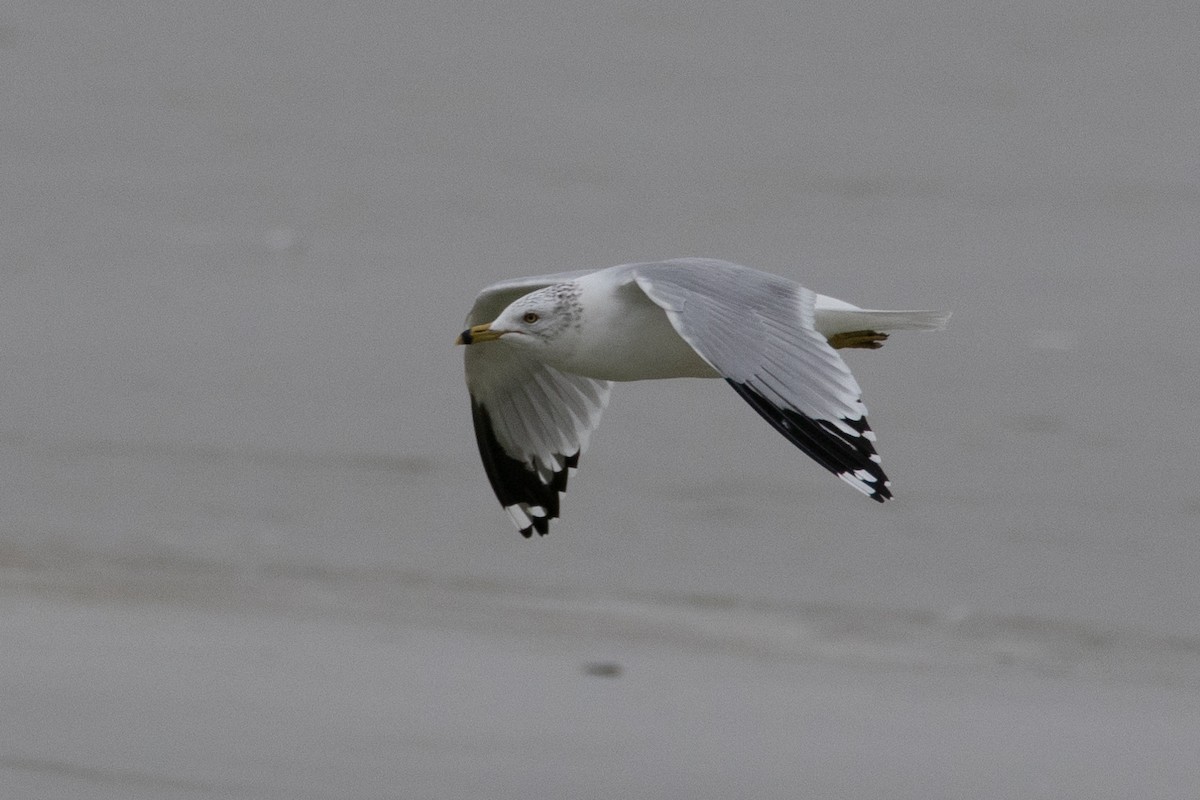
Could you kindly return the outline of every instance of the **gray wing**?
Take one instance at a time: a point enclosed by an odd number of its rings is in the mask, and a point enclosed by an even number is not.
[[[548,532],[549,520],[559,517],[560,494],[565,491],[569,475],[599,421],[609,395],[610,383],[560,372],[501,342],[487,342],[464,348],[466,380],[471,397],[472,417],[480,455],[494,493],[523,536],[530,537],[535,530],[542,536]],[[503,281],[480,292],[467,318],[467,326],[489,322],[511,302],[532,291],[587,274],[583,271]]]
[[[812,458],[863,493],[881,502],[891,497],[890,484],[881,467],[858,384],[842,358],[814,328],[815,293],[781,277],[726,262],[703,259],[682,259],[633,267],[633,278],[645,294],[665,311],[675,330],[773,427]]]

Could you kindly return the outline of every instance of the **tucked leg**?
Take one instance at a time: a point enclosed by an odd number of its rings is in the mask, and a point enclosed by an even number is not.
[[[879,349],[888,338],[888,334],[869,330],[836,333],[828,338],[830,345],[836,349],[850,348]]]

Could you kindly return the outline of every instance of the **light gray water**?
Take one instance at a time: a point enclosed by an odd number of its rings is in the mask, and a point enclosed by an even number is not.
[[[921,669],[966,670],[964,697],[990,696],[989,670],[1001,664],[1000,684],[1049,673],[1100,715],[1078,731],[1117,730],[1131,696],[1176,711],[1174,731],[1200,731],[1200,503],[1197,475],[1200,207],[1199,7],[1185,3],[912,2],[887,4],[191,3],[7,4],[0,14],[0,583],[10,606],[68,597],[97,622],[47,629],[32,610],[19,641],[45,650],[45,662],[0,665],[25,681],[65,651],[87,657],[105,624],[154,651],[140,624],[103,615],[109,601],[242,621],[242,614],[329,614],[321,658],[337,653],[340,613],[443,637],[484,630],[504,649],[565,634],[575,651],[643,641],[752,664],[864,669],[882,698],[924,679]],[[701,254],[767,269],[862,306],[953,310],[948,332],[895,335],[881,352],[850,353],[897,498],[882,508],[843,486],[776,435],[720,381],[620,384],[548,539],[523,542],[492,497],[475,450],[455,336],[477,289],[504,277]],[[812,796],[947,797],[1098,797],[1081,775],[1137,793],[1140,775],[1163,777],[1156,797],[1194,797],[1195,757],[1134,741],[1062,755],[1078,771],[1046,771],[1035,751],[997,745],[981,722],[980,749],[1000,754],[962,767],[982,779],[960,783],[917,774],[847,783],[835,767],[822,773]],[[54,675],[3,717],[18,731],[41,719],[47,739],[0,755],[0,795],[31,796],[19,781],[61,762],[91,797],[150,757],[139,740],[79,733],[70,748],[115,741],[107,755],[62,756],[37,697],[74,689],[88,706],[87,678]],[[488,796],[487,786],[563,797],[572,784],[528,779],[480,733],[471,751],[495,768],[454,788],[419,746],[404,760],[345,761],[312,796],[354,796],[351,776],[379,785],[356,796]],[[655,779],[597,789],[594,796],[691,797],[758,786],[758,797],[798,795],[752,782],[786,758],[705,773],[716,735],[697,752],[670,740]],[[296,796],[289,781],[207,782],[229,764],[156,761],[180,796]],[[928,747],[895,763],[961,764],[951,729],[971,702],[921,720]],[[669,714],[636,723],[610,711],[604,730],[675,731]],[[578,774],[635,767],[619,747]],[[774,674],[742,712],[794,681]],[[484,699],[522,690],[474,676]],[[1030,781],[999,789],[982,764]],[[997,732],[1037,727],[1030,717],[997,718]],[[829,763],[854,764],[857,751],[830,744]],[[710,677],[712,693],[754,692]],[[822,694],[835,727],[847,722],[833,698]],[[230,672],[228,692],[256,695]],[[180,712],[206,704],[183,690]],[[534,716],[568,738],[578,730]]]

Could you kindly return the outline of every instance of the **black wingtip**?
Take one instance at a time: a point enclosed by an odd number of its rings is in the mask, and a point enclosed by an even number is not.
[[[530,525],[519,529],[520,534],[526,539],[530,539],[535,531],[541,537],[547,536],[549,532],[549,527],[550,517],[542,517],[532,516]]]
[[[883,471],[873,445],[870,428],[865,417],[839,420],[855,433],[849,433],[830,420],[812,418],[793,409],[780,407],[746,384],[727,379],[728,383],[765,419],[781,434],[826,469],[851,482],[856,488],[869,487],[868,496],[881,503],[892,497],[887,476]],[[869,478],[859,477],[864,472]]]
[[[505,508],[524,506],[539,509],[541,514],[526,513],[530,524],[517,528],[524,538],[532,538],[534,531],[540,536],[548,536],[550,520],[558,518],[560,506],[560,493],[565,492],[570,469],[578,465],[579,452],[562,457],[564,466],[551,476],[548,483],[544,483],[538,471],[528,464],[508,455],[498,440],[488,411],[472,397],[472,412],[477,442],[486,473],[497,498]]]

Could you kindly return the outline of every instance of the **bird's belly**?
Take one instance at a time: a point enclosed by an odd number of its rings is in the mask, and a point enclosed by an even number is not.
[[[721,375],[680,339],[680,344],[687,349],[685,353],[682,348],[677,352],[666,351],[659,345],[651,351],[641,352],[635,349],[627,352],[624,359],[598,359],[591,361],[573,361],[568,371],[594,379],[616,381],[630,381],[677,378],[717,378]]]
[[[619,321],[605,327],[603,336],[585,336],[567,363],[558,366],[566,371],[600,380],[625,381],[677,378],[716,378],[721,377],[675,330],[662,310],[646,301],[645,305],[626,312]]]

